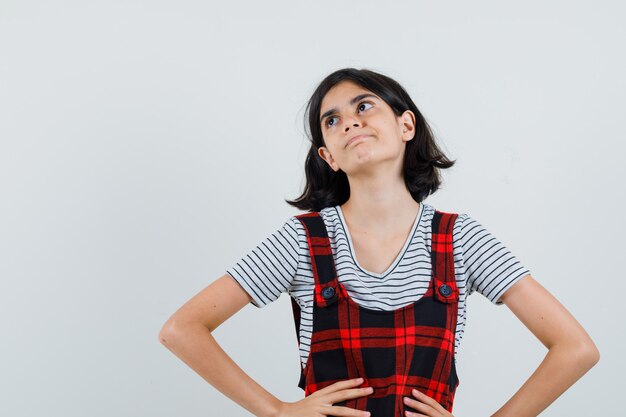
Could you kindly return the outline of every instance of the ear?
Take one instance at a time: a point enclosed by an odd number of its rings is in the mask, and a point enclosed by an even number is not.
[[[331,154],[326,147],[323,146],[318,148],[318,154],[330,167],[333,171],[337,172],[339,169],[339,167],[334,160],[334,159]]]
[[[401,127],[403,141],[408,141],[413,139],[415,135],[415,116],[413,112],[407,109],[399,118],[400,127]]]

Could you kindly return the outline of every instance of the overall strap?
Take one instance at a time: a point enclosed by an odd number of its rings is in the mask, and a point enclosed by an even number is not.
[[[338,280],[329,239],[325,225],[319,212],[316,211],[295,216],[303,225],[306,232],[311,261],[313,275],[315,280],[314,302],[319,307],[327,307],[337,301],[340,289],[338,284]]]
[[[337,301],[339,288],[338,281],[326,228],[319,212],[311,212],[295,216],[303,225],[307,236],[308,248],[309,248],[313,274],[315,282],[314,301],[318,307],[325,307],[331,305]],[[300,333],[301,311],[300,305],[296,302],[294,298],[290,296],[298,346],[300,348]],[[303,374],[301,374],[300,380],[297,386],[304,388]],[[302,371],[304,371],[303,365],[300,362]]]
[[[459,214],[455,213],[448,213],[435,210],[432,222],[431,257],[433,280],[433,284],[434,296],[440,301],[447,303],[457,302],[459,298],[459,292],[456,283],[454,264],[453,241],[453,229],[454,223]]]

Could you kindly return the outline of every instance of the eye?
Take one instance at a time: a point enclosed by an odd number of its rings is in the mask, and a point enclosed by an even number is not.
[[[366,102],[361,102],[358,107],[359,110],[361,110],[363,106],[369,105],[370,107],[374,105],[373,104],[369,102],[365,101]],[[367,109],[362,109],[365,110]]]
[[[373,103],[372,103],[368,101],[362,101],[356,108],[360,111],[364,111],[370,108],[371,107],[373,107]],[[328,129],[336,124],[336,122],[331,123],[332,120],[338,118],[335,116],[332,117],[328,117],[326,120],[325,125]]]

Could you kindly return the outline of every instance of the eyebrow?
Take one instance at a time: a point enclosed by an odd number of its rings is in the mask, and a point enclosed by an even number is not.
[[[378,97],[370,93],[365,93],[356,96],[350,100],[350,104],[352,105],[361,100],[364,98],[369,97],[378,99]],[[328,116],[332,115],[332,114],[337,112],[337,108],[332,108],[324,113],[320,118],[320,123]]]

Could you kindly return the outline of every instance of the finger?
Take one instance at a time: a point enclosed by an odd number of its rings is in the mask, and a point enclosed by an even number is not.
[[[420,416],[425,415],[430,417],[434,417],[440,415],[429,405],[409,397],[404,397],[403,401],[407,406],[411,407],[414,411],[405,411],[405,414],[411,417],[416,416]],[[420,414],[419,412],[423,413],[425,414]],[[411,413],[413,414],[406,414]]]
[[[374,390],[373,387],[363,387],[359,388],[347,389],[341,391],[337,391],[329,394],[326,394],[324,398],[329,402],[334,404],[343,400],[357,398],[372,394]]]
[[[324,414],[329,416],[362,417],[371,417],[371,413],[367,411],[364,411],[342,406],[330,406],[324,409]]]
[[[405,416],[410,417],[432,417],[425,414],[418,413],[407,411],[405,411]]]
[[[363,378],[356,378],[358,379],[343,380],[339,381],[321,389],[317,390],[316,393],[320,393],[325,394],[331,393],[353,387],[359,385],[363,383]]]
[[[420,401],[428,405],[439,412],[444,411],[444,408],[433,398],[427,395],[416,389],[412,389],[412,394]]]

